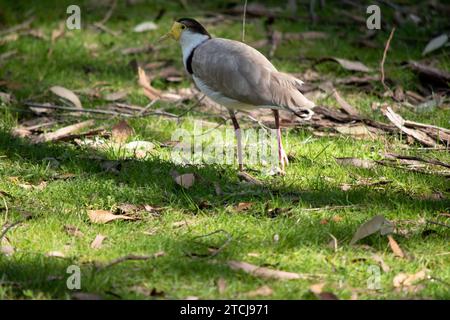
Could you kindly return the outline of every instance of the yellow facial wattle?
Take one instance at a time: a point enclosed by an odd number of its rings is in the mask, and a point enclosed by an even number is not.
[[[166,34],[160,38],[160,41],[169,38],[171,38],[177,41],[178,41],[181,35],[182,31],[185,27],[184,25],[178,22],[174,22],[172,26],[170,31]]]

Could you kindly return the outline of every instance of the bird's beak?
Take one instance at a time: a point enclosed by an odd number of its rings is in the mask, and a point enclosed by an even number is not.
[[[175,22],[174,22],[172,26],[170,31],[161,37],[158,42],[164,41],[165,40],[171,38],[177,41],[178,41],[181,35],[182,25],[181,23]]]

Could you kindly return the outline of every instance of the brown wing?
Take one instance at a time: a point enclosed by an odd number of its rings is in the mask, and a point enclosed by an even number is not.
[[[227,97],[237,100],[243,103],[259,106],[276,106],[284,108],[310,108],[315,105],[300,93],[301,81],[287,74],[278,72],[266,57],[252,47],[238,41],[216,38],[207,41],[195,50],[192,61],[192,67],[194,75],[201,79],[212,90],[220,92]]]

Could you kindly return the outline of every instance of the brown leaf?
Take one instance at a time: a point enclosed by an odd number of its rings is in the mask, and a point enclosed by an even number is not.
[[[257,179],[253,177],[249,174],[245,172],[238,172],[238,178],[242,181],[244,181],[252,185],[256,185],[259,186],[263,184],[262,182]]]
[[[136,218],[123,215],[115,215],[109,211],[105,210],[88,210],[87,212],[91,222],[93,223],[102,224],[107,223],[114,220],[136,220]]]
[[[2,254],[6,256],[10,256],[14,254],[15,250],[13,246],[11,244],[6,236],[1,239],[0,248],[0,254]]]
[[[412,286],[417,282],[423,280],[427,278],[427,271],[428,270],[424,269],[414,274],[400,273],[395,276],[393,280],[393,284],[395,288]]]
[[[374,167],[376,163],[372,160],[367,159],[349,158],[335,158],[337,163],[341,165],[349,165],[360,168],[369,169]]]
[[[103,241],[108,237],[98,234],[89,246],[93,249],[100,249],[102,246]]]
[[[54,141],[59,141],[80,130],[94,125],[94,120],[88,120],[81,122],[77,123],[58,129],[54,131],[41,134],[37,136],[32,137],[31,141],[34,143],[38,143]]]
[[[392,223],[387,220],[381,215],[377,215],[368,221],[362,224],[358,229],[351,240],[350,245],[352,245],[358,241],[379,231],[383,234],[392,233]]]
[[[386,264],[382,257],[374,253],[373,255],[372,253],[372,259],[376,261],[381,267],[383,271],[384,272],[386,273],[390,271],[390,267]]]
[[[327,33],[318,31],[305,31],[307,32],[291,33],[285,33],[284,36],[285,39],[290,40],[296,41],[303,40],[311,40],[326,39],[330,36]]]
[[[236,270],[240,270],[250,274],[254,276],[269,279],[287,280],[292,279],[301,279],[302,275],[295,273],[276,270],[257,266],[246,262],[230,260],[227,264],[231,269]]]
[[[161,92],[153,88],[150,83],[146,75],[144,70],[140,67],[138,67],[138,77],[140,86],[144,89],[144,94],[151,100],[161,99]]]
[[[324,292],[323,289],[325,285],[325,283],[316,283],[318,284],[314,284],[309,287],[310,290],[318,299],[323,300],[339,300],[339,298],[334,294],[330,292]]]
[[[391,107],[383,108],[381,110],[384,115],[398,128],[406,134],[412,137],[424,145],[430,147],[437,147],[438,145],[435,140],[431,138],[425,133],[419,130],[408,128],[405,125],[405,120],[398,114],[393,111]]]
[[[360,124],[355,125],[351,125],[346,124],[346,125],[335,126],[335,130],[342,134],[347,135],[349,135],[358,138],[373,138],[374,134],[370,131],[366,125]]]
[[[255,204],[251,202],[241,202],[237,204],[236,209],[237,212],[247,211],[248,210]]]
[[[134,134],[134,129],[124,120],[122,120],[112,127],[112,140],[115,142],[120,143],[124,142]]]
[[[418,62],[414,61],[408,61],[408,65],[412,70],[417,72],[424,80],[443,88],[448,88],[448,84],[450,81],[450,73],[444,70],[437,69],[437,68],[422,64]]]
[[[269,287],[270,286],[264,285],[255,290],[245,293],[246,296],[251,298],[252,297],[262,296],[267,297],[272,295],[273,294],[273,290]]]
[[[191,221],[183,220],[184,221],[180,221],[172,223],[172,227],[174,228],[178,228],[190,225],[192,223]]]
[[[80,292],[76,292],[72,294],[72,299],[75,300],[103,300],[103,298],[97,294]]]
[[[84,235],[77,227],[69,225],[65,225],[64,228],[65,232],[69,235],[79,237],[83,237]]]
[[[65,33],[65,29],[66,25],[64,21],[63,21],[61,22],[60,22],[57,28],[53,30],[52,29],[51,38],[51,42],[54,43],[56,42],[56,40],[63,36]]]
[[[123,55],[135,54],[146,53],[153,51],[154,49],[153,45],[149,44],[146,44],[146,45],[138,47],[135,47],[125,48],[120,51]]]
[[[341,97],[336,89],[334,89],[333,92],[333,94],[336,100],[342,109],[348,114],[352,116],[359,116],[359,112],[344,99]]]
[[[219,278],[217,281],[217,286],[219,294],[224,294],[227,287],[227,284],[225,279],[223,278]]]
[[[186,174],[179,175],[174,178],[175,182],[179,185],[186,189],[189,189],[193,185],[195,181],[195,177],[194,174],[190,173],[186,173]]]
[[[111,93],[110,93],[104,96],[104,98],[106,101],[115,102],[113,101],[123,100],[127,97],[128,93],[128,91],[126,90],[121,90],[123,91],[119,91]]]
[[[161,297],[165,296],[165,295],[164,291],[160,291],[155,288],[150,289],[144,286],[141,286],[137,285],[132,287],[131,286],[131,291],[132,291],[138,294],[150,297]]]
[[[47,253],[46,252],[45,256],[49,257],[64,258],[65,258],[65,257],[64,253],[63,253],[59,251],[51,251]]]
[[[50,91],[54,93],[56,95],[67,100],[73,104],[76,108],[81,109],[83,108],[81,102],[76,94],[72,91],[68,89],[61,86],[54,86],[50,88]]]
[[[392,235],[387,235],[389,242],[390,247],[393,252],[395,256],[402,258],[405,258],[405,256],[402,250],[398,244],[395,240]]]
[[[330,57],[328,58],[324,58],[319,60],[318,63],[325,61],[333,61],[338,63],[345,69],[351,71],[366,72],[364,73],[371,72],[372,70],[359,61],[353,61],[345,59],[334,57]]]

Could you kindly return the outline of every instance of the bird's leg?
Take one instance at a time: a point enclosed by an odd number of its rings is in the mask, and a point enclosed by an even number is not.
[[[238,122],[236,118],[234,110],[229,110],[230,116],[233,123],[234,128],[237,141],[237,152],[239,168],[239,171],[244,171],[243,166],[242,144],[242,140],[240,127]]]
[[[289,164],[288,158],[286,153],[285,152],[282,144],[281,133],[280,124],[279,111],[277,110],[272,110],[274,115],[275,121],[275,125],[277,132],[278,152],[279,160],[281,167],[281,171],[284,172],[285,166]]]

